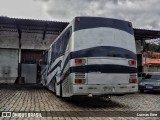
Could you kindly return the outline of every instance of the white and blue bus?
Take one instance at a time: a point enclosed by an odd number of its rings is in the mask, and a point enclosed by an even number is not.
[[[94,17],[76,17],[64,30],[51,45],[44,60],[45,66],[42,72],[42,84],[52,91],[56,93],[57,96],[65,97],[78,96],[97,96],[114,95],[134,93],[138,91],[137,69],[135,40],[132,25],[130,22],[126,21],[108,18]]]

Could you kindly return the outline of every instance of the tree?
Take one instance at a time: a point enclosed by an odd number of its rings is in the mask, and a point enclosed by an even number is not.
[[[147,51],[156,52],[160,52],[160,44],[155,44],[147,43],[145,42],[144,44],[143,51]]]

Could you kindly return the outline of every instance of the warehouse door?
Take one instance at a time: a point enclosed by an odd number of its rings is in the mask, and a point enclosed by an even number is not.
[[[39,50],[22,50],[21,56],[22,55],[21,59],[22,63],[21,76],[24,77],[24,81],[27,85],[28,84],[40,83],[40,73],[39,64],[39,60],[41,59],[43,51]]]
[[[24,82],[27,84],[33,84],[37,83],[37,65],[35,64],[22,64],[21,68],[22,66],[22,71],[21,76],[24,77]]]

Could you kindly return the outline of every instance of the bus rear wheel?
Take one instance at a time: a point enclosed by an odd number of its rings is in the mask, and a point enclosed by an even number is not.
[[[57,97],[56,91],[57,93],[56,86],[56,82],[55,80],[54,87],[54,91]]]
[[[60,97],[62,97],[62,84],[60,84]]]

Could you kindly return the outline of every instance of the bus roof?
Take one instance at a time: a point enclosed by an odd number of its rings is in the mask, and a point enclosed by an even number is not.
[[[134,34],[131,22],[126,21],[122,20],[109,18],[99,17],[87,17],[82,16],[78,17],[75,17],[74,21],[75,23],[74,27],[74,31],[78,31],[79,30],[93,28],[104,27],[113,28],[117,29],[122,30],[131,34],[134,35]]]

